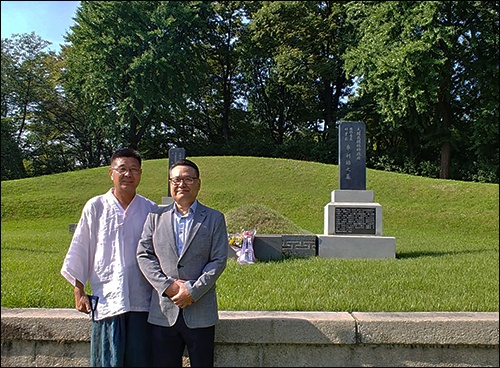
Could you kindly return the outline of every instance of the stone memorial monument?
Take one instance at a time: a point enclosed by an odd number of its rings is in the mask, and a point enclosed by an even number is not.
[[[168,164],[168,169],[178,160],[186,158],[185,149],[183,148],[171,148],[170,150],[169,148],[168,159],[169,157]],[[165,206],[171,204],[173,201],[170,191],[170,187],[167,181],[167,197],[162,197],[162,202],[160,206]],[[167,170],[167,174],[168,176],[168,172]]]
[[[324,235],[318,235],[318,256],[325,258],[395,258],[395,238],[382,236],[382,206],[374,201],[374,192],[366,189],[366,134],[364,122],[342,122],[339,126],[339,184],[340,190],[334,190],[331,194],[331,201],[324,208]]]

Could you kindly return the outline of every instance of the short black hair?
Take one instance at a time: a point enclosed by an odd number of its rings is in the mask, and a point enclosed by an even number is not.
[[[123,157],[132,157],[137,159],[140,167],[142,164],[142,160],[141,156],[138,151],[135,150],[131,148],[121,148],[117,150],[112,154],[110,163],[112,163],[115,159]]]
[[[181,159],[173,163],[169,169],[169,174],[174,167],[179,166],[189,166],[193,168],[195,170],[197,177],[200,177],[200,172],[198,166],[192,161],[188,159]]]

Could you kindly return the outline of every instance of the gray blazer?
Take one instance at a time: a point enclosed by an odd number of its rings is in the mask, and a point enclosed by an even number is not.
[[[179,309],[164,292],[175,279],[187,280],[185,284],[195,302],[185,308],[183,312],[186,325],[190,328],[196,328],[213,326],[219,321],[216,291],[216,281],[226,267],[228,248],[228,237],[224,215],[218,211],[198,203],[191,229],[186,241],[182,254],[178,257],[175,241],[172,218],[174,204],[168,205],[148,214],[137,250],[137,258],[140,269],[153,288],[151,303],[148,321],[153,324],[163,326],[173,326],[179,314]]]

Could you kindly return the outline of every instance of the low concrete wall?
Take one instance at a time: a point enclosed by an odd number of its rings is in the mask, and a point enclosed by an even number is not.
[[[243,366],[262,367],[293,366],[356,367],[388,366],[469,367],[499,367],[499,313],[436,312],[394,313],[379,312],[375,313],[247,311],[220,311],[220,323],[216,329],[216,366],[238,367]],[[89,366],[90,322],[89,317],[72,309],[1,309],[2,366],[21,366],[25,367],[44,366]]]

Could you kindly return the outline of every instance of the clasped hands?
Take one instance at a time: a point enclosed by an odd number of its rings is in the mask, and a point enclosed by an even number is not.
[[[191,295],[188,291],[185,285],[183,280],[176,280],[165,290],[165,294],[180,308],[184,308],[192,304],[194,301]]]

